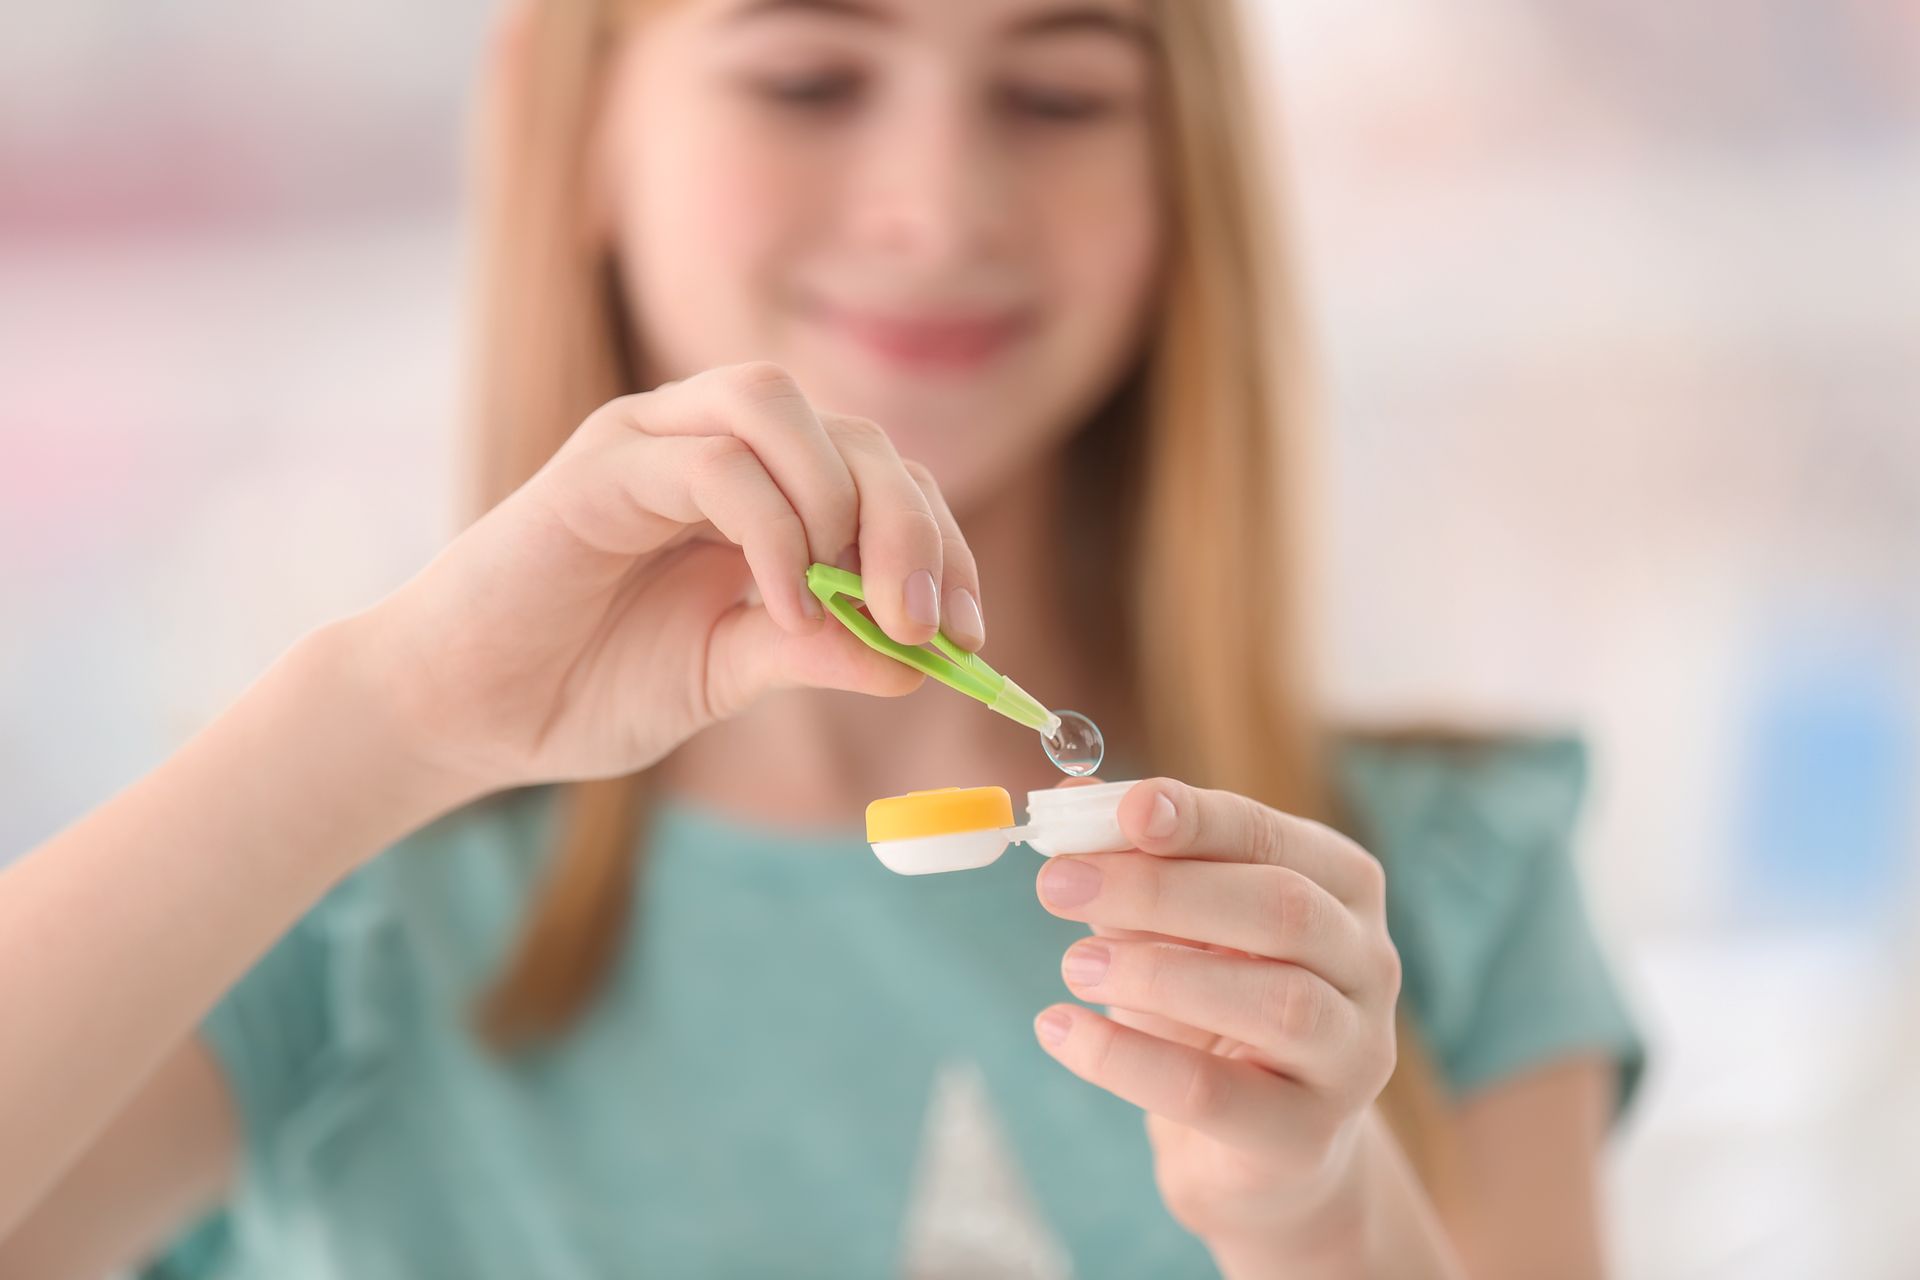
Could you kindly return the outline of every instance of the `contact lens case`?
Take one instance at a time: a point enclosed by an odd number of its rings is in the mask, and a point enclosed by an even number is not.
[[[991,864],[1014,842],[1024,843],[1044,856],[1112,851],[1130,847],[1118,824],[1117,809],[1133,780],[1027,792],[1027,823],[1015,826],[1010,794],[1002,787],[941,788],[874,800],[866,809],[867,840],[880,861],[897,874],[914,875],[973,869]]]

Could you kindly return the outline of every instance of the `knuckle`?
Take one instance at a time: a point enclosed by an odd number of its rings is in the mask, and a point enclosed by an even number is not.
[[[849,515],[858,508],[859,492],[858,485],[852,473],[844,464],[829,469],[828,492],[836,511]]]
[[[1118,1056],[1119,1039],[1116,1026],[1104,1018],[1084,1018],[1087,1025],[1085,1029],[1091,1042],[1086,1052],[1088,1073],[1097,1079],[1105,1080],[1110,1078]]]
[[[1183,1078],[1178,1083],[1178,1112],[1181,1119],[1191,1123],[1205,1123],[1223,1118],[1230,1107],[1231,1079],[1229,1073],[1212,1069],[1212,1055],[1188,1055],[1182,1068]]]
[[[1274,924],[1283,940],[1291,941],[1312,935],[1319,924],[1323,907],[1320,897],[1311,881],[1304,876],[1287,868],[1274,868],[1271,913]]]
[[[643,415],[648,393],[630,393],[617,396],[603,403],[589,414],[589,420],[607,421],[625,426],[637,422]]]
[[[943,541],[941,546],[942,578],[941,586],[943,593],[950,588],[964,588],[974,597],[977,606],[981,597],[977,567],[966,547],[950,538]]]
[[[824,560],[833,558],[842,548],[855,543],[857,532],[857,506],[851,496],[835,493],[829,497],[824,509],[810,503],[807,508],[810,536],[817,538],[819,555],[815,558]]]
[[[977,564],[969,546],[962,537],[950,531],[943,530],[941,543],[943,563],[949,576],[958,579],[963,585],[971,585],[978,580]]]
[[[1378,976],[1381,987],[1391,1002],[1397,999],[1401,991],[1404,975],[1403,961],[1396,945],[1383,934],[1381,945],[1378,950]]]
[[[1259,861],[1281,866],[1289,860],[1289,849],[1292,834],[1288,831],[1288,819],[1276,811],[1255,801],[1247,801],[1251,808],[1250,821],[1252,832],[1253,854]]]
[[[758,463],[750,447],[737,437],[729,435],[701,436],[694,448],[695,466],[711,477],[726,477],[736,475],[744,468]]]
[[[1164,946],[1154,946],[1129,956],[1122,973],[1121,954],[1129,949],[1115,948],[1115,967],[1127,989],[1137,991],[1142,1002],[1153,1009],[1166,1009],[1174,1004],[1174,994],[1170,988],[1175,984],[1174,959]]]
[[[867,418],[839,415],[832,419],[828,425],[829,434],[846,446],[884,454],[892,451],[891,441],[883,429],[875,422]]]
[[[784,367],[770,361],[756,360],[725,367],[719,373],[723,386],[743,403],[752,406],[787,399],[805,399],[798,382]]]
[[[770,505],[761,523],[764,532],[784,541],[789,541],[804,546],[806,537],[804,523],[796,512],[787,504],[781,502]]]
[[[1302,971],[1288,965],[1273,977],[1266,987],[1264,1019],[1287,1043],[1311,1040],[1318,1030],[1325,1013],[1325,1000],[1317,984],[1308,980]]]
[[[895,515],[900,523],[894,534],[911,547],[937,551],[944,548],[944,538],[937,521],[931,512],[922,507],[902,507]]]
[[[615,397],[592,409],[556,452],[556,456],[575,454],[584,450],[606,446],[628,437],[644,433],[642,425],[645,419],[644,393]]]

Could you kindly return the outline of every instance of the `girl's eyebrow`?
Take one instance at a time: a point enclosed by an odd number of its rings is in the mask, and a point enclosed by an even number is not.
[[[1147,42],[1151,34],[1144,21],[1107,4],[1087,3],[1048,8],[1012,20],[1004,29],[1008,37],[1032,37],[1084,31],[1107,32],[1132,41]],[[874,23],[895,22],[896,15],[869,0],[746,0],[728,15],[728,22],[736,22],[771,13],[807,12]]]
[[[729,22],[738,22],[771,13],[786,12],[810,12],[882,23],[891,16],[877,6],[858,0],[747,0],[734,8],[727,16]]]
[[[1085,31],[1110,33],[1131,41],[1148,42],[1152,33],[1144,20],[1105,4],[1080,4],[1047,9],[1015,20],[1006,27],[1006,34],[1018,37],[1042,36]]]

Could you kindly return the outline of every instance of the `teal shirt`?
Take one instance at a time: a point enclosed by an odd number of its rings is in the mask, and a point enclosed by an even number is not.
[[[1039,860],[1020,845],[978,872],[902,878],[883,869],[855,830],[797,836],[675,802],[653,811],[633,933],[604,994],[575,1034],[536,1055],[503,1061],[477,1045],[464,1024],[476,994],[496,971],[538,873],[550,794],[532,790],[479,805],[435,823],[350,878],[273,949],[214,1009],[202,1031],[231,1082],[245,1136],[245,1162],[230,1203],[148,1268],[147,1276],[344,1277],[881,1276],[1216,1276],[1208,1253],[1162,1206],[1139,1110],[1070,1075],[1035,1044],[1031,1016],[1062,997],[1059,955],[1085,928],[1048,915],[1032,893]],[[1623,1103],[1640,1073],[1641,1046],[1591,935],[1567,849],[1585,773],[1575,742],[1521,741],[1471,753],[1356,745],[1339,760],[1354,815],[1388,870],[1390,926],[1403,956],[1405,997],[1448,1084],[1461,1095],[1560,1055],[1597,1052],[1618,1061]]]

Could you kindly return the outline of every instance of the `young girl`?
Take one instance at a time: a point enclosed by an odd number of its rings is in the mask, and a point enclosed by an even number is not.
[[[0,1276],[84,1276],[147,1260],[153,1276],[1194,1275],[1583,1276],[1600,1272],[1594,1173],[1605,1128],[1637,1073],[1640,1050],[1590,938],[1566,853],[1582,758],[1567,741],[1367,742],[1327,735],[1305,683],[1297,561],[1305,429],[1291,320],[1227,0],[541,0],[513,11],[493,52],[486,113],[478,519],[390,598],[304,638],[178,756],[0,876]],[[1031,733],[867,650],[814,606],[801,577],[815,559],[860,568],[879,624],[914,644],[942,629],[1053,706],[1083,709],[1107,731],[1131,850],[904,880],[865,850],[856,816],[867,799],[927,786],[1057,780]]]

